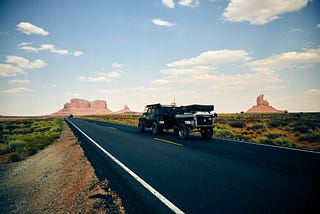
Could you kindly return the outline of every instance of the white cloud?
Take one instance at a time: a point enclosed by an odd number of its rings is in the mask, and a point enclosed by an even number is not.
[[[116,62],[115,62],[113,63],[112,64],[112,68],[117,69],[122,69],[124,65]]]
[[[305,92],[305,94],[314,95],[320,95],[320,88],[316,89],[311,89]]]
[[[49,35],[49,32],[48,32],[41,28],[30,23],[26,22],[20,22],[17,26],[17,30],[21,31],[23,33],[28,35],[35,34],[42,35],[44,36]]]
[[[170,8],[174,8],[175,6],[175,4],[173,0],[162,0],[162,2],[166,7]]]
[[[13,79],[15,80],[10,80],[9,83],[14,84],[25,84],[30,82],[30,80],[26,79]]]
[[[82,76],[78,79],[81,81],[88,82],[111,82],[111,79],[104,77],[106,76],[100,75],[98,76],[92,77],[88,77]]]
[[[180,4],[180,5],[189,7],[194,8],[199,6],[200,4],[199,0],[180,0],[178,4]]]
[[[48,51],[62,55],[67,55],[69,54],[75,56],[79,56],[83,55],[83,52],[81,51],[70,52],[67,50],[59,48],[57,48],[52,44],[43,44],[38,47],[33,47],[29,45],[34,44],[31,42],[25,42],[23,43],[18,44],[18,47],[23,50],[31,52]]]
[[[119,77],[121,75],[117,72],[110,72],[108,73],[100,73],[96,76],[91,77],[87,77],[83,76],[79,77],[80,82],[81,81],[88,82],[110,82],[115,78]]]
[[[22,57],[14,56],[7,56],[6,58],[6,62],[9,63],[17,65],[19,68],[24,69],[34,69],[41,68],[46,66],[46,63],[42,60],[41,59],[37,59],[33,62],[31,62],[28,60]]]
[[[299,28],[295,28],[290,30],[292,31],[290,32],[301,32],[301,29]]]
[[[16,88],[5,90],[3,90],[2,93],[12,95],[21,95],[22,93],[34,91],[32,89],[21,87],[17,88]]]
[[[52,53],[56,53],[62,55],[66,55],[70,52],[68,50],[62,49],[52,49],[51,51]]]
[[[198,56],[192,58],[175,61],[168,64],[166,65],[169,67],[182,67],[188,66],[209,65],[222,64],[229,63],[239,61],[246,61],[250,59],[247,52],[243,50],[234,50],[225,49],[221,50],[209,51],[202,53]]]
[[[75,56],[79,56],[83,55],[83,52],[81,51],[76,51],[72,54]]]
[[[320,63],[320,49],[308,49],[303,52],[287,52],[279,54],[274,55],[265,59],[258,60],[251,62],[247,64],[251,67],[262,67],[276,70],[280,70],[301,65],[304,64],[313,64]]]
[[[173,82],[171,81],[173,80],[165,79],[158,79],[151,82],[154,84],[161,85],[165,85]]]
[[[25,72],[20,68],[19,67],[8,64],[0,64],[0,77],[16,76],[18,74],[25,74]]]
[[[152,23],[159,26],[172,27],[176,25],[177,24],[173,23],[159,19],[154,19],[153,18]]]
[[[165,85],[190,84],[190,87],[205,87],[213,89],[224,89],[226,88],[231,89],[264,88],[269,90],[279,88],[278,86],[282,81],[279,74],[273,70],[261,67],[251,67],[247,65],[250,58],[248,52],[241,50],[231,50],[226,49],[222,50],[216,50],[204,52],[197,56],[192,58],[175,61],[167,64],[167,68],[159,71],[163,74],[163,78],[152,81],[153,84],[158,85]]]
[[[239,0],[231,0],[228,5],[223,14],[224,18],[228,21],[233,22],[243,22],[247,21],[251,24],[258,25],[262,25],[277,19],[280,18],[279,15],[289,12],[297,11],[306,6],[309,0],[292,0],[288,1],[270,0],[263,0],[265,1],[257,0],[245,0],[247,1]]]
[[[17,45],[19,48],[25,46],[27,46],[33,44],[33,42],[23,42]]]
[[[316,27],[318,29],[320,29],[320,24],[317,24]]]
[[[114,72],[105,73],[101,73],[101,75],[106,77],[107,78],[116,78],[120,76],[118,72],[112,71]]]

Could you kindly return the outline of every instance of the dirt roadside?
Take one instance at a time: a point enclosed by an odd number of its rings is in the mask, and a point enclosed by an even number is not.
[[[126,213],[121,200],[114,191],[109,188],[107,180],[99,181],[90,163],[85,156],[83,151],[77,139],[66,123],[64,123],[64,127],[60,138],[51,145],[37,154],[23,161],[15,163],[0,165],[0,212],[3,213]]]

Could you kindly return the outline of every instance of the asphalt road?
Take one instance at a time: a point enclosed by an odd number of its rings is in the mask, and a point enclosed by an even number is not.
[[[80,136],[84,133],[141,179],[149,185],[177,208],[181,211],[187,213],[320,213],[319,195],[320,191],[320,154],[253,144],[216,139],[205,141],[196,136],[184,141],[171,133],[155,136],[149,131],[140,134],[135,127],[103,122],[70,118],[69,121],[83,132],[72,128]],[[126,171],[108,157],[106,157],[106,164],[114,163],[116,170],[123,177],[127,177],[121,182],[127,182],[131,185],[137,185],[133,190],[138,195],[142,195],[143,200],[159,201],[150,203],[159,204],[151,208],[151,212],[158,213],[171,212],[170,208],[153,195]]]

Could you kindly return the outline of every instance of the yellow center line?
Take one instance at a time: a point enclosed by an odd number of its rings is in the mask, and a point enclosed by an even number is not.
[[[181,146],[182,148],[183,144],[181,144],[170,141],[158,138],[154,138],[152,139],[156,140],[167,143],[179,146]]]

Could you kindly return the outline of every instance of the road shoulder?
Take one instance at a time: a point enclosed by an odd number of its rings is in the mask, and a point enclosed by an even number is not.
[[[107,180],[99,181],[90,163],[85,156],[83,151],[77,139],[67,124],[64,124],[64,128],[60,138],[51,145],[37,154],[23,161],[15,163],[0,165],[0,207],[4,213],[59,213],[63,212],[72,213],[125,213],[121,200],[114,191],[109,188]]]

